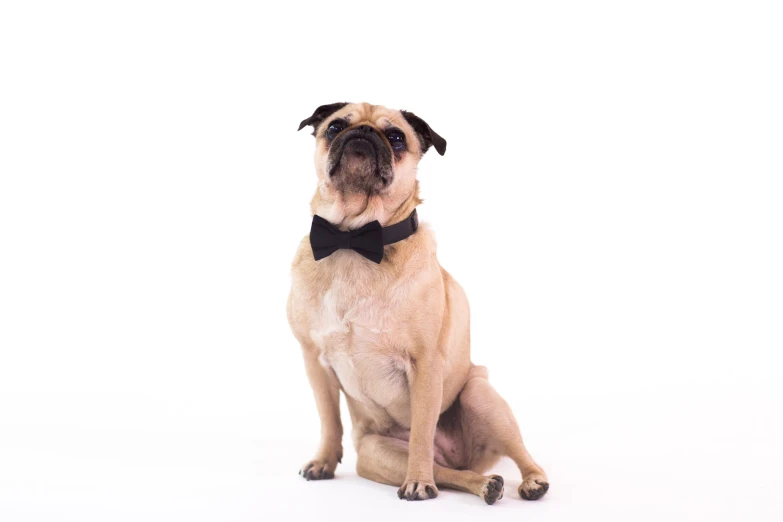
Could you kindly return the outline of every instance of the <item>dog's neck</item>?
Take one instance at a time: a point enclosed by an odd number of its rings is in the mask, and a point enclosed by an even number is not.
[[[350,230],[357,229],[370,222],[377,220],[383,226],[389,226],[401,221],[408,217],[416,206],[422,202],[418,194],[418,181],[416,181],[412,191],[402,202],[397,198],[392,198],[389,194],[381,195],[351,194],[347,195],[339,194],[330,197],[323,194],[321,189],[317,190],[311,202],[311,212],[325,219],[341,230]]]

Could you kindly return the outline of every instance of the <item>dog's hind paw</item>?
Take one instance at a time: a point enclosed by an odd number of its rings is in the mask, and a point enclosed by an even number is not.
[[[519,493],[522,498],[526,500],[535,500],[539,499],[545,495],[549,488],[549,484],[546,478],[538,475],[534,475],[526,478],[519,487]]]
[[[504,480],[502,476],[496,475],[492,475],[487,478],[488,480],[482,491],[482,497],[488,505],[491,505],[503,497],[504,487]]]

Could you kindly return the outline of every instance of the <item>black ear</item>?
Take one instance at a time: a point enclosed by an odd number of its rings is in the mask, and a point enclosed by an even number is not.
[[[312,115],[301,122],[297,130],[300,130],[306,126],[309,125],[313,126],[313,133],[315,136],[315,130],[318,126],[321,123],[330,115],[347,105],[347,102],[342,102],[319,106]]]
[[[431,145],[434,146],[436,151],[441,155],[445,154],[447,143],[442,137],[432,130],[426,122],[414,114],[403,110],[401,112],[404,117],[416,132],[422,145],[422,153],[425,153]]]

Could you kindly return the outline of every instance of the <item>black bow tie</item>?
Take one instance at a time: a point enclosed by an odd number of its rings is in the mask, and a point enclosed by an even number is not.
[[[406,239],[418,229],[418,220],[415,208],[408,218],[396,224],[383,228],[377,220],[369,223],[356,230],[342,232],[320,216],[314,214],[310,234],[310,242],[315,260],[319,260],[327,257],[339,249],[351,249],[376,263],[380,263],[383,258],[384,246]]]

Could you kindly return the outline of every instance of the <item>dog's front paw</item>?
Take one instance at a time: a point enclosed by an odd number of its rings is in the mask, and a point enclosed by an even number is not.
[[[437,497],[438,493],[438,489],[435,485],[434,481],[425,481],[419,480],[407,479],[400,488],[397,493],[400,499],[405,499],[409,501],[416,500],[425,500]]]
[[[540,475],[532,475],[525,478],[518,490],[521,497],[526,500],[537,500],[545,495],[549,488],[549,484],[546,478]]]
[[[322,480],[334,478],[334,473],[337,465],[337,461],[334,462],[320,459],[314,459],[305,464],[300,470],[299,474],[308,481],[313,480]]]

